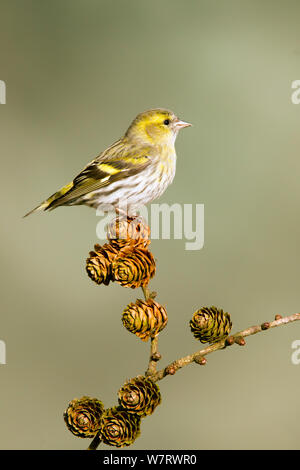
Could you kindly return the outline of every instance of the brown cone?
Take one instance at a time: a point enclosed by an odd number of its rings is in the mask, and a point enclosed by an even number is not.
[[[102,417],[99,435],[100,439],[107,445],[118,447],[130,446],[140,434],[140,421],[141,419],[138,415],[129,413],[125,410],[121,409],[118,407],[114,407],[105,410]]]
[[[102,284],[108,285],[112,279],[111,272],[111,263],[116,256],[117,256],[118,252],[113,246],[109,244],[105,244],[101,246],[97,244],[94,248],[95,251],[90,252],[90,255],[86,262],[86,270],[90,278],[99,285]]]
[[[232,326],[230,315],[221,309],[214,306],[209,307],[203,307],[195,312],[190,323],[190,327],[194,337],[204,343],[208,342],[213,343],[218,341],[228,336],[231,330]]]
[[[161,394],[158,385],[148,378],[142,376],[138,376],[126,382],[118,392],[119,403],[121,407],[125,409],[130,413],[135,413],[142,417],[152,414],[155,409],[161,402]]]
[[[107,237],[110,243],[116,248],[120,249],[125,246],[134,244],[136,245],[140,245],[144,247],[148,246],[150,243],[149,236],[150,238],[150,228],[145,222],[142,217],[138,216],[134,217],[129,217],[124,216],[115,218],[108,226],[107,229]]]
[[[126,246],[120,250],[118,255],[112,263],[112,276],[114,280],[123,286],[133,288],[146,286],[155,273],[156,267],[154,258],[151,252],[147,249],[140,246]]]
[[[123,324],[126,329],[140,338],[145,341],[156,336],[159,332],[163,330],[167,323],[168,319],[166,310],[163,306],[151,299],[146,301],[138,299],[135,303],[130,303],[123,312],[122,319]]]
[[[84,396],[79,399],[73,399],[69,404],[64,414],[64,420],[69,430],[75,435],[82,438],[91,438],[95,436],[99,430],[101,418],[104,408],[103,404],[100,400]]]

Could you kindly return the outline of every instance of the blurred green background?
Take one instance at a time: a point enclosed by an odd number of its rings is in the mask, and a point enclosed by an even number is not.
[[[275,313],[290,314],[299,311],[300,163],[300,107],[291,103],[291,82],[300,78],[299,1],[253,0],[249,1],[175,0],[1,0],[0,33],[0,79],[7,83],[7,105],[0,105],[2,197],[1,264],[1,307],[0,338],[7,343],[7,365],[0,365],[0,443],[2,449],[84,449],[90,441],[75,438],[65,427],[62,416],[68,401],[85,394],[101,398],[107,407],[116,404],[116,393],[125,380],[145,371],[149,347],[124,329],[119,318],[124,307],[143,293],[118,286],[96,287],[85,274],[85,260],[95,241],[98,218],[93,210],[85,207],[62,208],[22,220],[22,215],[71,179],[102,150],[121,136],[137,113],[152,107],[167,107],[194,125],[181,133],[177,141],[178,164],[175,181],[159,202],[205,203],[205,247],[200,251],[186,251],[182,240],[153,240],[152,251],[158,260],[158,272],[150,286],[159,293],[157,299],[167,307],[170,322],[160,338],[161,365],[200,348],[189,331],[188,322],[197,307],[214,304],[231,313],[235,331],[274,318]],[[132,449],[299,448],[299,402],[300,366],[291,364],[292,342],[300,337],[300,323],[249,338],[246,346],[212,354],[205,368],[192,365],[160,383],[164,403],[142,423],[142,434]]]

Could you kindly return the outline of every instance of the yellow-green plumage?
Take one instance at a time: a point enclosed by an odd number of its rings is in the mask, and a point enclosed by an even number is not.
[[[148,203],[162,194],[175,177],[176,163],[175,140],[179,129],[191,125],[179,120],[172,112],[162,109],[155,109],[139,114],[132,123],[123,137],[99,155],[96,159],[91,162],[75,177],[73,181],[62,188],[26,215],[39,210],[51,210],[59,206],[84,204],[96,208],[101,205],[116,209],[127,206],[128,211],[133,211],[140,206]]]

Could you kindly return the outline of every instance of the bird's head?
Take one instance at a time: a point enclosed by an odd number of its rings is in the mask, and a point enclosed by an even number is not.
[[[174,145],[175,140],[179,130],[185,127],[191,126],[191,124],[180,120],[173,112],[163,109],[152,109],[139,114],[130,125],[125,135],[128,139],[137,140],[144,144],[157,145],[163,145],[165,144]]]

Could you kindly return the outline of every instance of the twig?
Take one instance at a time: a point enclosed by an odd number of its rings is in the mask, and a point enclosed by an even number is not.
[[[150,357],[149,360],[148,367],[145,373],[146,376],[152,376],[156,374],[157,368],[156,370],[157,362],[161,359],[161,355],[158,351],[158,335],[151,339]],[[146,287],[142,287],[142,288],[146,302],[149,299],[154,299],[156,296],[156,292],[150,292],[148,286],[144,286]]]
[[[97,448],[101,442],[101,440],[97,434],[92,441],[89,446],[86,450],[96,450]]]
[[[205,356],[215,351],[225,348],[234,344],[242,346],[246,344],[244,338],[264,331],[296,321],[300,320],[300,312],[292,315],[284,317],[276,314],[275,321],[270,322],[266,322],[260,325],[253,326],[246,329],[208,346],[203,349],[174,361],[164,368],[151,375],[151,379],[155,382],[160,380],[169,375],[173,375],[180,369],[194,362],[203,365],[206,363]]]
[[[147,377],[152,376],[156,374],[156,370],[157,362],[161,359],[161,355],[158,351],[158,334],[155,338],[151,338],[151,349],[149,362],[147,370],[145,374]]]
[[[146,302],[149,299],[154,299],[156,297],[157,293],[154,291],[151,292],[148,287],[149,286],[143,286],[142,289]]]

